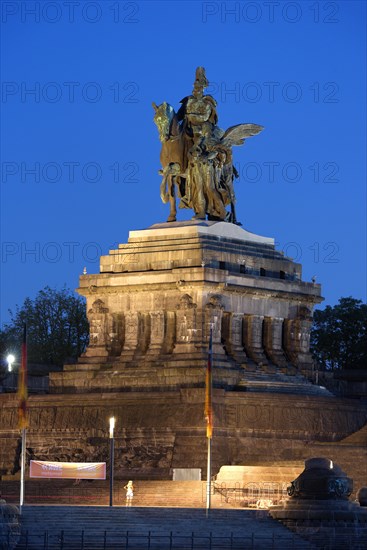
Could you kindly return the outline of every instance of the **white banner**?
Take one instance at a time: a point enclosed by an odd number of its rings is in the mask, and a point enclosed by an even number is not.
[[[44,461],[30,460],[30,478],[50,478],[73,479],[106,479],[106,463],[69,463]]]

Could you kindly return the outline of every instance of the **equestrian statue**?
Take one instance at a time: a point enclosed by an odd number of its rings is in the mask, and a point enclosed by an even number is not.
[[[162,145],[160,157],[162,168],[159,173],[163,176],[160,191],[161,198],[164,203],[170,203],[170,213],[167,222],[177,221],[176,196],[179,200],[179,207],[192,209],[194,213],[193,219],[225,221],[237,223],[235,207],[234,179],[239,176],[233,164],[232,146],[244,144],[246,138],[259,134],[263,130],[263,126],[248,123],[232,126],[225,131],[218,126],[217,104],[213,96],[203,94],[209,84],[203,67],[197,67],[192,95],[184,98],[177,113],[172,106],[165,102],[158,106],[153,102],[155,112],[154,121],[157,127]],[[229,206],[230,210],[225,209]]]

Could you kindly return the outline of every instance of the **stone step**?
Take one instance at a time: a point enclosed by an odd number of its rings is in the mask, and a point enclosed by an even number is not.
[[[237,388],[246,388],[246,391],[261,391],[277,393],[284,393],[308,395],[318,395],[326,397],[333,397],[335,396],[324,387],[314,385],[307,381],[301,381],[286,379],[279,379],[264,375],[265,376],[259,375],[256,377],[248,377],[244,378],[238,383]]]
[[[98,504],[105,505],[109,503],[109,481],[81,481],[77,486],[73,481],[59,480],[45,480],[33,481],[26,480],[25,487],[25,504]],[[205,501],[206,483],[199,481],[136,481],[134,492],[134,505],[139,506],[202,507]],[[2,482],[2,492],[7,501],[16,505],[19,501],[19,484],[15,482]],[[114,489],[114,503],[118,505],[125,505],[125,493],[124,486],[127,480],[121,481],[115,480]]]
[[[305,388],[304,386],[290,385],[289,386],[282,384],[273,385],[257,383],[255,384],[246,385],[247,391],[261,391],[277,393],[284,393],[300,395],[317,395],[330,396],[328,393],[310,388]]]
[[[272,499],[275,504],[284,497],[286,488],[292,480],[296,478],[302,468],[282,468],[280,473],[276,467],[246,467],[246,472],[235,472],[230,467],[227,473],[220,472],[216,481],[212,483],[212,508],[234,507],[239,508],[245,505],[254,506],[259,499]],[[109,501],[109,482],[89,481],[82,481],[76,486],[72,481],[54,480],[26,481],[25,488],[25,502],[27,506],[33,504],[74,504],[107,505]],[[142,506],[184,508],[204,508],[206,500],[206,481],[135,481],[133,504],[137,507]],[[14,482],[2,482],[2,492],[8,503],[18,504],[19,500],[19,484]],[[117,506],[122,506],[126,503],[124,486],[126,481],[115,481],[113,502]]]
[[[230,548],[234,550],[242,548],[270,548],[281,549],[288,547],[304,549],[312,547],[269,516],[266,511],[235,510],[211,510],[207,519],[205,509],[198,510],[190,509],[116,507],[24,506],[22,514],[22,536],[16,550],[62,550],[82,550],[124,548],[128,547],[134,550],[151,548],[162,550],[168,548],[180,549],[197,548]],[[255,545],[250,546],[253,538]],[[150,547],[148,545],[150,533]]]

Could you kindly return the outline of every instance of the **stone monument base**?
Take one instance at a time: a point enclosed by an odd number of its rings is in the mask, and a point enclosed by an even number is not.
[[[210,329],[213,335],[213,392],[214,432],[212,450],[212,474],[217,474],[223,465],[289,467],[289,482],[295,465],[311,456],[330,456],[353,475],[357,488],[366,484],[365,451],[367,411],[364,402],[336,398],[323,388],[312,383],[312,358],[308,348],[313,306],[321,301],[320,285],[301,281],[301,267],[275,249],[273,239],[254,235],[235,225],[222,222],[198,221],[157,225],[142,231],[131,231],[128,242],[101,258],[100,274],[81,275],[79,292],[86,296],[90,333],[90,345],[78,362],[50,375],[50,394],[29,396],[28,458],[80,462],[109,461],[108,418],[115,415],[115,470],[117,478],[172,479],[173,468],[200,468],[205,479],[207,455],[206,424],[204,416],[205,386]],[[13,393],[0,396],[0,475],[11,475],[19,470],[19,433],[17,429],[17,398]]]
[[[76,365],[66,365],[62,373],[51,373],[50,388],[53,393],[69,392],[122,391],[126,389],[151,389],[197,387],[203,383],[207,359],[210,327],[213,333],[214,384],[219,387],[234,388],[245,380],[254,381],[256,375],[285,375],[287,384],[292,385],[295,373],[312,379],[313,362],[309,350],[309,336],[313,306],[321,301],[319,285],[301,281],[301,266],[274,249],[274,239],[253,234],[235,224],[202,220],[157,224],[145,230],[130,231],[128,243],[102,257],[99,275],[81,275],[78,292],[87,298],[87,309],[90,328],[90,345]]]

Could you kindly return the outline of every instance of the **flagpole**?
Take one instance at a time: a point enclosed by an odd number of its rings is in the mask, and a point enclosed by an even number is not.
[[[24,503],[24,482],[25,474],[26,452],[26,428],[22,428],[21,454],[21,470],[20,491],[20,515],[22,512],[22,507]]]
[[[207,448],[207,485],[206,506],[206,514],[208,518],[209,511],[211,507],[211,438],[208,437],[207,440],[208,445]]]
[[[213,424],[212,399],[212,346],[213,328],[211,323],[210,328],[209,340],[208,361],[206,383],[206,398],[205,411],[207,422],[207,475],[206,508],[206,517],[208,517],[211,506],[211,444]]]
[[[18,383],[18,394],[19,404],[18,409],[19,423],[19,427],[21,431],[21,466],[20,489],[20,515],[22,512],[22,507],[24,503],[24,484],[25,478],[26,456],[26,429],[28,424],[27,413],[27,399],[28,395],[27,388],[27,329],[26,324],[24,324],[22,348],[21,367],[20,367]]]

